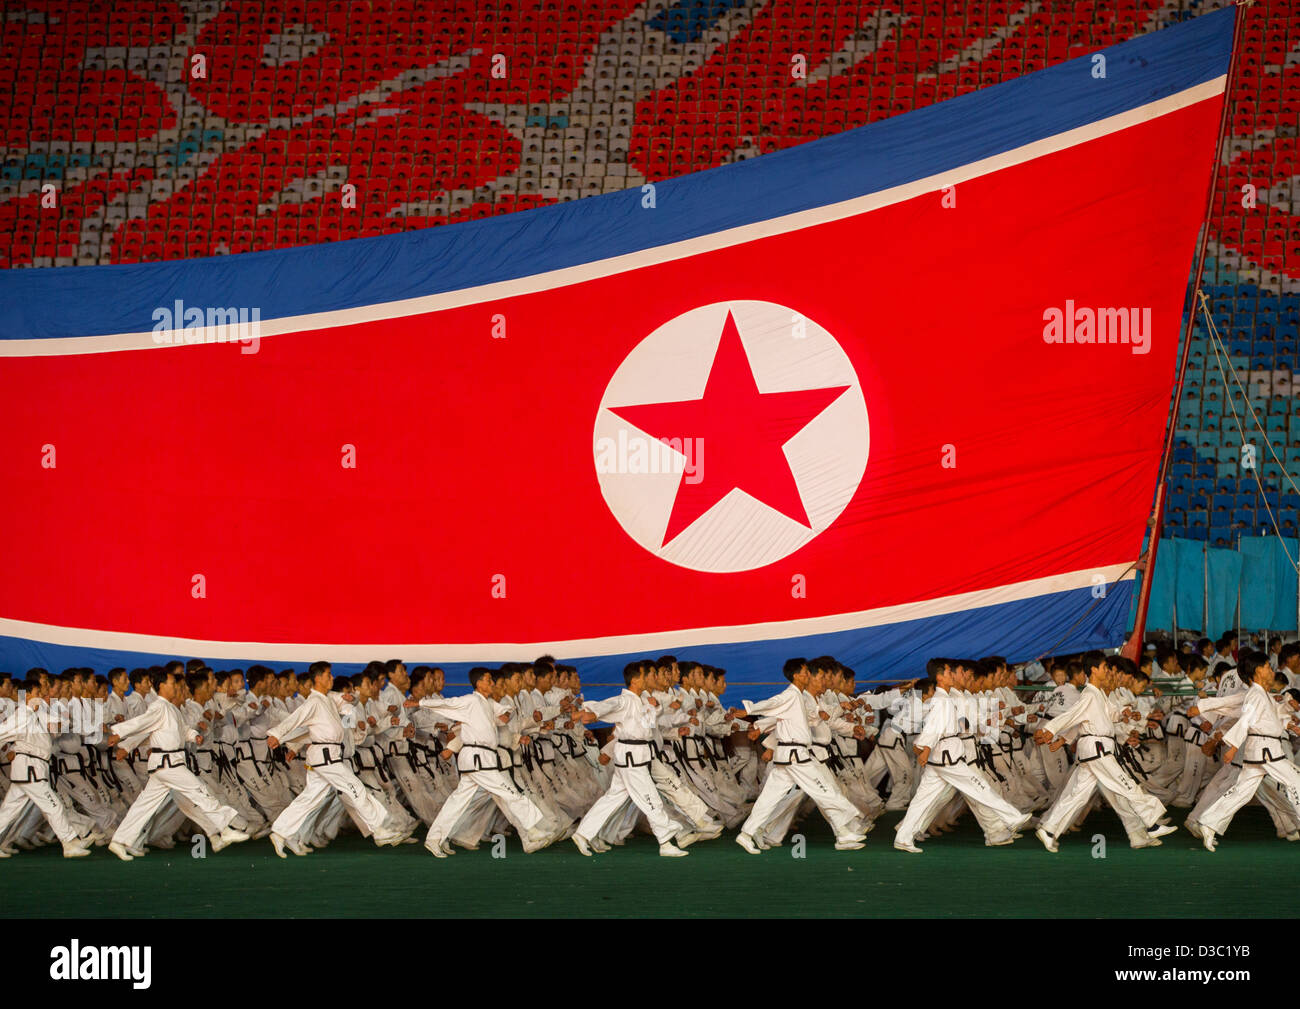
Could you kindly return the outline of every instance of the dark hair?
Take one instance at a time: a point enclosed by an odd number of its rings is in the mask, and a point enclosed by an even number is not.
[[[433,669],[427,666],[416,666],[410,676],[412,688],[433,675]]]
[[[787,659],[783,666],[783,675],[788,681],[793,682],[793,678],[800,670],[808,665],[807,659],[795,657]]]
[[[399,659],[389,659],[383,665],[382,670],[386,675],[390,675],[396,670],[399,665],[404,665],[403,661]]]
[[[330,672],[333,666],[328,661],[318,660],[310,665],[308,669],[308,673],[313,680],[323,673]]]
[[[249,666],[245,675],[249,687],[252,688],[258,685],[269,676],[274,678],[274,673],[270,668],[263,665],[255,664]]]
[[[190,691],[193,692],[198,688],[204,685],[208,682],[208,674],[202,670],[195,670],[185,674],[185,681]]]
[[[926,674],[928,679],[937,682],[937,677],[944,669],[952,664],[952,660],[935,657],[927,661],[926,668]]]
[[[150,678],[149,670],[142,668],[136,668],[129,673],[128,678],[132,686],[137,686],[145,680]],[[34,678],[29,675],[29,679]]]
[[[491,676],[495,681],[496,677],[493,671],[485,667],[472,667],[468,674],[468,681],[473,689],[477,689],[477,685],[483,676]]]
[[[1092,671],[1096,668],[1106,663],[1107,659],[1104,653],[1098,649],[1093,649],[1086,652],[1081,656],[1081,660],[1084,670],[1091,676]]]
[[[623,674],[624,678],[625,686],[630,686],[633,680],[642,674],[642,668],[641,663],[637,661],[626,663]]]

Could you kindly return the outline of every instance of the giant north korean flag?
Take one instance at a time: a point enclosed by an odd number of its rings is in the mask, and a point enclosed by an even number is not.
[[[628,657],[669,651],[727,667],[734,682],[771,683],[787,655],[834,653],[868,678],[915,675],[929,655],[1003,653],[1014,659],[1121,642],[1169,409],[1182,305],[1214,162],[1234,21],[1229,9],[973,94],[788,150],[606,196],[389,237],[185,262],[20,271],[0,275],[0,556],[0,668],[136,665],[156,655],[200,656],[219,666],[398,657],[453,666],[554,654],[611,683]]]

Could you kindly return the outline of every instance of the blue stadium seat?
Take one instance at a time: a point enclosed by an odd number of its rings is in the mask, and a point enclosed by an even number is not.
[[[1187,538],[1204,541],[1208,539],[1208,530],[1203,526],[1192,527],[1187,530]]]
[[[1232,520],[1234,524],[1239,523],[1249,525],[1253,525],[1256,520],[1255,509],[1235,508],[1232,513]]]

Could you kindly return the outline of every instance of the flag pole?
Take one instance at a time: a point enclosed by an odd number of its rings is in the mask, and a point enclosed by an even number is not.
[[[1142,653],[1149,599],[1162,527],[1167,484],[1185,377],[1189,362],[1191,341],[1198,307],[1197,294],[1200,290],[1211,218],[1218,189],[1218,178],[1224,162],[1233,87],[1246,10],[1255,0],[1237,0],[1238,12],[1234,18],[1233,39],[1225,84],[1224,99],[1214,165],[1194,266],[1194,274],[1187,316],[1183,328],[1181,353],[1171,409],[1160,465],[1147,550],[1137,566],[1141,582],[1133,632],[1120,653],[1136,662]]]

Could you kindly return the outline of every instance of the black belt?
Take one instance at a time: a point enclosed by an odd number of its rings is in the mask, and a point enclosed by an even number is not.
[[[513,767],[503,767],[500,753],[497,747],[480,744],[475,744],[464,742],[461,748],[467,748],[485,750],[493,754],[495,761],[495,766],[486,768],[482,767],[469,768],[465,769],[469,771],[480,770],[506,770],[511,776],[513,782]]]
[[[803,759],[799,759],[788,754],[791,758],[784,761],[772,760],[774,766],[789,766],[792,764],[805,764],[813,761],[814,757],[811,752]],[[811,745],[785,742],[777,742],[777,747],[795,748],[799,748],[807,751],[811,751]]]
[[[1117,745],[1113,737],[1094,734],[1083,734],[1078,738],[1094,738],[1109,741],[1113,749],[1109,751],[1104,750],[1101,746],[1096,747],[1098,752],[1091,757],[1079,757],[1076,752],[1076,758],[1079,763],[1084,763],[1093,761],[1105,756],[1116,756]]]
[[[24,757],[30,761],[38,761],[46,765],[47,769],[47,774],[43,777],[38,777],[34,776],[34,768],[29,766],[27,769],[27,777],[24,779],[18,779],[13,777],[11,764],[11,773],[10,780],[14,783],[25,783],[49,782],[50,778],[49,769],[51,765],[48,759],[32,755],[21,753],[16,753],[14,758],[16,762],[18,756]]]
[[[1282,751],[1278,756],[1274,756],[1269,748],[1262,746],[1263,760],[1246,760],[1243,755],[1240,759],[1242,763],[1257,765],[1285,760],[1285,755],[1287,739],[1283,736],[1276,736],[1248,731],[1247,736],[1274,740],[1283,744]]]
[[[162,762],[155,768],[150,768],[149,773],[153,773],[157,770],[167,768],[184,767],[188,767],[188,755],[184,748],[171,749],[151,748],[150,754],[161,754],[163,757]],[[172,762],[174,758],[173,755],[178,753],[183,754],[179,764]]]
[[[307,766],[313,769],[334,764],[346,764],[347,760],[343,754],[343,743],[309,743],[308,748],[315,746],[322,748],[323,754],[326,759],[317,764],[308,763]],[[329,752],[329,747],[337,747],[339,752],[336,757],[331,758]]]

